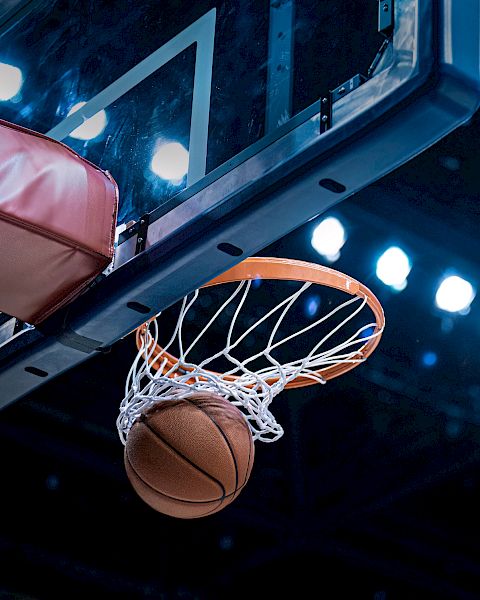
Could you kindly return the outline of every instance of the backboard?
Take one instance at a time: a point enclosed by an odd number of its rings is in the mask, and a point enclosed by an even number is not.
[[[167,2],[119,3],[83,3],[59,1],[14,2],[0,18],[0,63],[21,70],[23,83],[13,96],[0,103],[0,116],[63,141],[114,176],[120,186],[119,241],[114,271],[65,311],[51,318],[40,330],[23,330],[0,348],[0,383],[5,404],[115,342],[143,321],[223,271],[397,167],[470,118],[479,100],[479,44],[480,10],[478,0],[465,0],[462,5],[444,0],[372,0],[359,4],[303,0],[183,3],[172,0]]]
[[[366,73],[385,37],[377,32],[377,0],[352,9],[343,3],[326,2],[321,14],[313,0],[290,2],[248,2],[143,2],[132,12],[130,3],[124,1],[117,8],[123,19],[113,17],[111,3],[28,2],[22,17],[10,19],[2,38],[2,61],[21,69],[25,82],[17,99],[1,104],[3,117],[66,142],[81,154],[115,174],[121,190],[119,223],[129,222],[158,207],[276,129],[357,72]],[[151,162],[157,149],[168,142],[179,143],[190,152],[184,172],[158,174]],[[105,110],[86,129],[74,131],[87,117]],[[86,103],[69,117],[70,111],[81,103]],[[341,32],[334,26],[341,21]]]

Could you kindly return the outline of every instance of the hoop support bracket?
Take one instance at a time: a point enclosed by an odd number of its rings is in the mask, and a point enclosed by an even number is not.
[[[140,219],[138,223],[137,241],[136,244],[135,255],[138,255],[146,249],[146,245],[149,223],[150,225],[150,214],[146,212]]]

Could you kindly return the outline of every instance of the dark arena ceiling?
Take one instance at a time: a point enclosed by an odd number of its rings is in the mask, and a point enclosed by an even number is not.
[[[287,391],[276,398],[273,409],[286,434],[274,444],[257,444],[253,476],[239,498],[225,510],[205,519],[180,521],[155,513],[136,496],[125,475],[122,448],[115,426],[125,378],[136,352],[133,335],[117,343],[111,349],[56,379],[0,412],[0,447],[2,466],[0,545],[0,598],[23,600],[94,597],[136,599],[281,598],[289,588],[294,597],[385,600],[480,598],[480,473],[480,305],[478,296],[466,309],[450,313],[435,305],[436,288],[444,276],[458,275],[480,290],[480,168],[480,119],[479,115],[403,166],[262,251],[261,255],[295,258],[329,265],[366,283],[384,304],[387,326],[379,347],[367,363],[326,385]],[[23,72],[24,89],[15,102],[0,102],[0,118],[43,132],[50,130],[70,109],[216,5],[218,11],[217,52],[214,62],[208,166],[209,172],[265,135],[265,117],[269,2],[253,0],[136,2],[38,1],[33,11],[22,13],[22,3],[12,0],[0,4],[0,17],[13,14],[0,39],[0,63],[16,64]],[[99,141],[68,138],[73,149],[113,173],[121,189],[121,224],[172,198],[185,185],[145,175],[158,135],[188,144],[194,55],[190,48],[161,71],[117,101]],[[383,40],[377,31],[377,1],[302,0],[296,3],[292,113],[297,113],[356,72],[366,72]],[[412,267],[403,291],[384,284],[376,273],[377,259],[391,246],[403,248]],[[314,229],[325,217],[336,217],[345,229],[346,241],[334,263],[319,254],[310,243]]]

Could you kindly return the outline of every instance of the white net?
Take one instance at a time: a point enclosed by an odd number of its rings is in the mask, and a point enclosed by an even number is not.
[[[201,392],[210,392],[223,397],[242,410],[250,426],[254,440],[269,442],[279,439],[283,434],[283,429],[270,410],[271,401],[291,382],[301,376],[322,384],[326,382],[318,371],[338,364],[363,362],[364,358],[358,350],[369,340],[381,334],[374,321],[349,330],[344,340],[331,346],[348,323],[355,323],[355,318],[367,306],[367,297],[362,295],[351,297],[307,325],[300,326],[282,337],[281,324],[290,316],[296,325],[292,310],[301,296],[314,284],[308,282],[282,300],[271,310],[238,333],[240,317],[252,288],[252,281],[246,280],[239,283],[229,297],[224,301],[190,342],[186,341],[190,332],[185,322],[199,297],[200,289],[182,299],[173,333],[163,349],[158,350],[159,326],[156,318],[146,325],[140,348],[127,377],[124,398],[121,404],[117,425],[121,440],[125,444],[129,430],[139,417],[159,402],[180,399]],[[201,345],[206,334],[215,325],[227,332],[225,344],[208,357],[193,361],[192,354],[200,344],[204,352],[209,349]],[[253,335],[258,346],[258,330],[270,324],[271,328],[263,348],[245,359],[238,350]],[[298,336],[302,336],[303,357],[280,362],[278,351],[287,348]],[[228,361],[229,368],[220,373],[214,371],[215,364],[219,359]],[[226,313],[232,315],[228,327],[218,325],[219,316]],[[178,351],[178,359],[173,360],[168,352],[172,347]],[[319,335],[314,334],[333,321],[333,325]],[[303,340],[307,338],[310,346],[307,352]],[[259,361],[263,361],[261,368],[257,368]]]

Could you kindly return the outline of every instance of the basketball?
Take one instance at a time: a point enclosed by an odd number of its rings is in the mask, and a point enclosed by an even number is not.
[[[130,430],[125,448],[124,458],[127,475],[136,492],[152,508],[166,515],[186,519],[202,517],[215,513],[229,505],[239,494],[248,481],[254,461],[254,446],[251,432],[246,419],[239,409],[223,398],[209,393],[200,393],[184,399],[162,401],[140,417]]]

